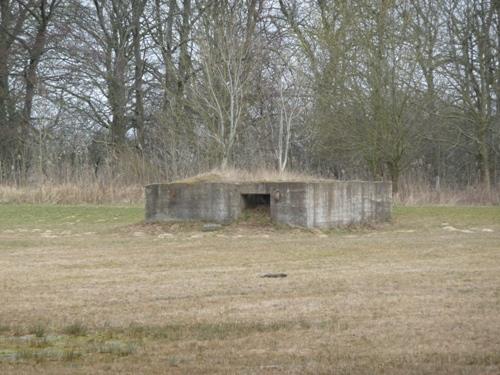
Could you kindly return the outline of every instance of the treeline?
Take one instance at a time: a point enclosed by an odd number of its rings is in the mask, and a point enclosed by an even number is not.
[[[73,182],[82,179],[131,182],[171,179],[220,167],[294,169],[338,178],[391,179],[396,192],[402,178],[417,179],[437,188],[442,184],[461,186],[481,185],[485,190],[498,184],[500,163],[500,0],[360,0],[355,2],[340,0],[0,0],[0,183],[28,184],[42,181]]]

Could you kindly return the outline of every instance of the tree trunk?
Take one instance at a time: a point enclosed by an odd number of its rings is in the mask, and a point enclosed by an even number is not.
[[[133,3],[133,44],[135,65],[134,78],[135,102],[135,109],[134,113],[136,130],[138,139],[137,140],[140,151],[144,150],[144,106],[143,99],[144,95],[143,90],[143,78],[144,64],[141,53],[141,42],[140,21],[144,8],[145,2],[142,0],[135,0]]]
[[[401,169],[398,162],[388,162],[387,165],[392,183],[392,191],[393,195],[396,195],[399,191],[399,182],[401,171]]]
[[[228,164],[228,156],[226,152],[224,150],[222,158],[220,165],[220,167],[223,171],[224,170],[227,168]]]
[[[112,149],[114,153],[119,153],[124,148],[126,141],[126,134],[127,130],[125,112],[126,114],[127,91],[125,85],[125,77],[126,61],[125,52],[123,49],[115,50],[115,60],[111,79],[108,83],[109,87],[109,98],[112,116],[111,131],[111,135]]]
[[[490,170],[489,155],[489,149],[487,146],[486,142],[482,142],[479,146],[478,159],[480,178],[481,183],[488,192],[491,186]]]
[[[191,21],[191,0],[183,0],[182,22],[179,35],[180,41],[179,71],[178,80],[178,89],[177,96],[179,100],[182,97],[184,92],[184,86],[188,79],[189,74],[189,70],[191,63],[189,54],[188,49],[189,37],[191,29],[190,23]]]
[[[497,66],[496,70],[495,83],[496,105],[496,125],[497,129],[493,131],[500,132],[500,67]],[[500,64],[500,0],[494,0],[494,8],[495,10],[497,23],[496,26],[497,33],[496,38],[496,48],[497,64]],[[493,177],[493,182],[495,185],[498,183],[497,174],[497,168],[495,167]],[[493,167],[496,166],[498,158],[498,153],[494,158]],[[500,146],[497,151],[500,153]]]
[[[16,151],[19,171],[24,175],[27,171],[29,167],[30,161],[29,139],[32,132],[32,110],[37,81],[37,68],[45,47],[47,27],[52,13],[46,13],[47,1],[43,0],[40,3],[40,14],[39,23],[34,42],[29,52],[29,62],[24,71],[25,91],[24,104],[17,134]]]
[[[8,75],[9,77],[8,64],[9,49],[8,47],[5,33],[0,32],[0,127],[3,129],[7,125],[8,119],[8,112],[9,90]]]
[[[0,135],[0,159],[2,163],[0,170],[0,177],[4,174],[7,178],[10,174],[13,158],[12,141],[13,137],[12,130],[12,120],[9,115],[9,99],[10,93],[8,79],[9,78],[8,63],[9,49],[7,45],[7,37],[6,33],[0,31]],[[2,4],[2,27],[6,26],[3,19],[5,10],[3,8],[3,1]]]

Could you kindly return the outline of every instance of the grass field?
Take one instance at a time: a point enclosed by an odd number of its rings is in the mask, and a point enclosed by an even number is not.
[[[500,207],[408,207],[395,209],[393,223],[370,228],[355,228],[322,232],[244,224],[233,225],[216,232],[200,232],[200,224],[141,225],[143,210],[139,207],[58,206],[0,205],[0,374],[102,373],[159,374],[233,373],[254,374],[500,374]],[[261,278],[266,272],[285,272],[287,278]]]

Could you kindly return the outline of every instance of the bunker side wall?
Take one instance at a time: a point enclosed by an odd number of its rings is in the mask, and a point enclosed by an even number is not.
[[[327,228],[352,224],[382,221],[387,221],[391,218],[392,200],[392,183],[384,182],[340,181],[335,182],[315,183],[308,184],[307,191],[307,222],[306,226],[310,227]]]
[[[145,188],[145,202],[146,200],[145,209],[145,219],[147,223],[153,221],[157,214],[157,210],[159,194],[159,184],[152,185],[147,185]]]
[[[234,185],[214,183],[190,184],[183,184],[175,183],[173,184],[160,184],[150,185],[146,187],[146,221],[153,221],[196,220],[211,221],[222,223],[227,223],[236,219],[239,215],[241,211],[241,199],[239,191]]]

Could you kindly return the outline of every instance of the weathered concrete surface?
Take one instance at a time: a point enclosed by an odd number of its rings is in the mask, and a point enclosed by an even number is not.
[[[307,227],[311,227],[326,228],[359,223],[368,222],[386,221],[390,220],[392,203],[392,184],[383,182],[339,181],[328,183],[308,184],[306,192],[307,212]]]
[[[151,221],[186,220],[200,220],[213,221],[223,223],[227,223],[237,219],[241,211],[240,202],[240,193],[235,185],[222,183],[205,183],[187,184],[173,183],[171,184],[160,184],[148,185],[146,188],[146,220]]]
[[[367,222],[386,221],[391,218],[392,194],[391,184],[386,182],[336,181],[316,181],[312,182],[278,182],[244,183],[210,182],[155,184],[146,186],[146,221],[200,220],[221,223],[229,223],[237,219],[245,208],[248,197],[244,200],[244,195],[258,194],[270,195],[264,201],[261,195],[258,200],[269,202],[269,210],[271,218],[275,222],[294,226],[326,228]]]

